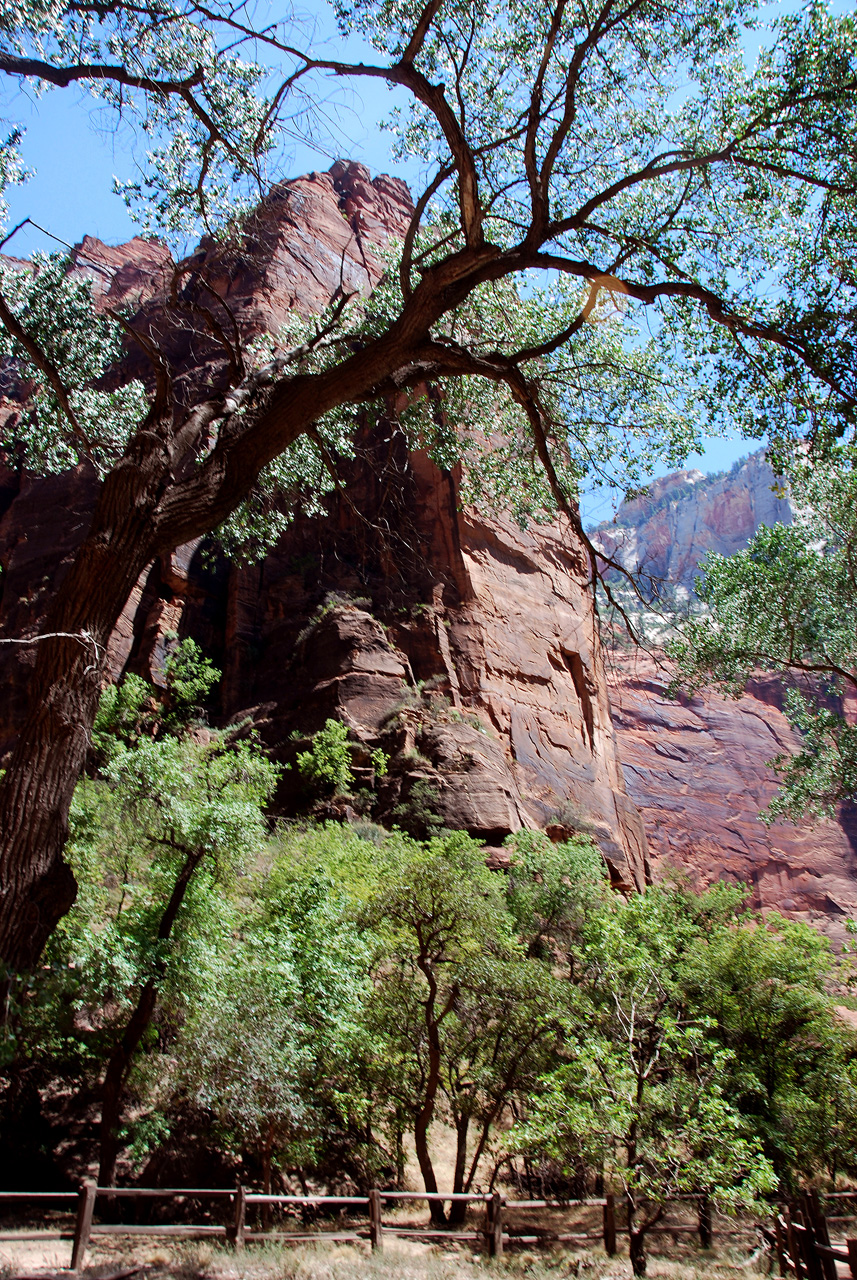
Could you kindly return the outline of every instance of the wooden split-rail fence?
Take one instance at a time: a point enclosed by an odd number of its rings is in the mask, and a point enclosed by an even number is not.
[[[94,1182],[84,1182],[78,1192],[0,1192],[0,1205],[56,1204],[77,1208],[73,1232],[22,1231],[1,1233],[5,1239],[50,1238],[72,1238],[71,1270],[82,1269],[91,1242],[95,1236],[151,1236],[197,1238],[214,1237],[231,1243],[237,1251],[252,1241],[326,1242],[369,1242],[373,1251],[382,1249],[385,1235],[424,1240],[464,1241],[483,1244],[490,1256],[499,1256],[510,1239],[518,1243],[578,1243],[601,1241],[609,1255],[616,1253],[616,1217],[614,1196],[566,1201],[534,1200],[511,1200],[500,1194],[461,1194],[371,1190],[364,1196],[287,1195],[254,1193],[241,1186],[234,1189],[176,1189],[99,1187]],[[114,1216],[117,1201],[138,1201],[154,1199],[224,1201],[229,1209],[222,1224],[151,1224],[95,1221],[96,1202],[107,1202]],[[468,1230],[404,1225],[383,1217],[383,1207],[391,1202],[398,1204],[413,1202],[460,1203],[483,1207],[483,1223]],[[255,1229],[247,1225],[248,1210],[258,1207],[269,1211],[273,1207],[297,1209],[338,1209],[365,1217],[365,1223],[330,1231]],[[513,1229],[506,1215],[512,1209],[591,1208],[602,1210],[599,1230],[553,1233],[533,1228]]]
[[[0,1192],[0,1204],[27,1206],[56,1204],[75,1213],[74,1231],[20,1230],[0,1233],[0,1239],[72,1239],[71,1271],[83,1268],[93,1236],[219,1237],[237,1250],[254,1241],[314,1242],[347,1242],[368,1241],[373,1251],[383,1249],[384,1236],[481,1243],[491,1257],[501,1256],[506,1244],[602,1243],[608,1255],[615,1255],[617,1244],[617,1198],[610,1194],[597,1198],[573,1200],[511,1200],[499,1193],[462,1194],[371,1190],[364,1196],[289,1195],[255,1193],[241,1186],[233,1189],[177,1189],[100,1187],[86,1180],[77,1192]],[[780,1275],[805,1280],[857,1280],[857,1238],[831,1243],[830,1226],[846,1219],[822,1212],[817,1193],[810,1192],[774,1214],[773,1230],[764,1225],[757,1226],[777,1259]],[[116,1217],[119,1201],[192,1200],[224,1204],[220,1223],[128,1223],[96,1220],[97,1201],[107,1202],[109,1218]],[[483,1208],[482,1224],[467,1230],[406,1225],[383,1215],[384,1206],[411,1202],[462,1203]],[[337,1209],[364,1219],[339,1229],[310,1231],[256,1228],[248,1225],[248,1211],[258,1208],[268,1214],[272,1208],[299,1210]],[[590,1220],[589,1230],[556,1232],[510,1221],[512,1213],[545,1209],[601,1209],[598,1230]],[[703,1247],[711,1245],[711,1214],[709,1205],[695,1197],[679,1197],[699,1203],[699,1226],[662,1224],[653,1234],[698,1233]],[[825,1198],[828,1204],[848,1199],[857,1202],[857,1192],[829,1193]]]
[[[814,1190],[800,1196],[797,1202],[774,1216],[774,1232],[765,1232],[778,1260],[780,1276],[795,1276],[799,1280],[840,1280],[843,1275],[857,1280],[857,1239],[848,1239],[840,1243],[832,1243],[830,1227],[843,1218],[822,1212],[818,1195]],[[857,1200],[857,1193],[828,1193],[825,1198],[828,1205],[846,1199]]]

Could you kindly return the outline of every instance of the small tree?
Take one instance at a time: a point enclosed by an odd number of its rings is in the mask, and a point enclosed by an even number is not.
[[[267,833],[263,807],[274,789],[278,772],[253,741],[234,742],[227,735],[193,725],[194,707],[218,674],[190,641],[183,643],[165,669],[167,696],[133,676],[105,691],[94,727],[94,777],[81,781],[73,807],[71,852],[86,889],[57,944],[83,976],[74,999],[97,1010],[98,1033],[90,1047],[102,1062],[99,1182],[111,1185],[122,1144],[121,1122],[125,1087],[165,986],[173,1003],[184,1006],[199,989],[194,969],[196,940],[217,924],[216,895],[232,876],[260,851]]]
[[[791,1188],[824,1172],[834,1179],[838,1170],[852,1175],[857,1168],[857,1036],[836,1012],[830,986],[837,978],[835,960],[828,941],[810,926],[771,914],[763,918],[751,915],[737,927],[720,931],[697,944],[687,976],[687,989],[694,1006],[716,1021],[716,1038],[732,1055],[727,1067],[727,1089],[730,1099],[756,1134],[782,1183]]]
[[[611,902],[591,924],[583,951],[587,967],[580,985],[588,1003],[568,1025],[564,1062],[546,1076],[518,1136],[518,1148],[551,1156],[568,1170],[581,1164],[597,1167],[622,1188],[627,1206],[631,1262],[636,1276],[646,1273],[646,1234],[662,1219],[668,1199],[690,1193],[729,1206],[749,1203],[776,1186],[776,1177],[752,1131],[727,1096],[722,1080],[733,1055],[716,1040],[714,1021],[690,1009],[682,981],[688,952],[700,930],[700,917],[706,910],[720,919],[735,906],[734,897],[720,894],[696,911],[690,895],[655,887],[628,900]]]
[[[302,777],[317,791],[345,792],[353,785],[354,779],[351,767],[351,754],[348,744],[348,727],[340,721],[329,718],[322,729],[313,735],[311,749],[298,753],[296,760],[297,767]]]
[[[275,1172],[287,1165],[303,1172],[318,1165],[339,1134],[358,1132],[367,1115],[362,1011],[369,992],[369,950],[349,916],[347,899],[339,887],[300,847],[300,841],[286,840],[273,864],[255,883],[252,907],[244,915],[240,934],[220,959],[208,987],[189,1015],[176,1048],[178,1090],[212,1115],[226,1149],[255,1155],[261,1167],[263,1190],[270,1193]],[[332,844],[343,829],[331,827],[327,838]]]
[[[429,1130],[446,1099],[457,1134],[455,1190],[471,1185],[492,1123],[496,1120],[547,1020],[547,975],[524,957],[504,902],[502,878],[488,870],[478,844],[461,832],[419,843],[394,833],[384,844],[379,859],[381,876],[362,913],[362,921],[378,936],[373,971],[374,993],[367,1012],[381,1050],[374,1067],[380,1082],[412,1127],[417,1158],[426,1191],[439,1191],[428,1141]],[[469,1171],[466,1166],[468,1130],[476,1118],[481,1128]],[[432,1201],[431,1214],[434,1222],[445,1222],[441,1205]]]

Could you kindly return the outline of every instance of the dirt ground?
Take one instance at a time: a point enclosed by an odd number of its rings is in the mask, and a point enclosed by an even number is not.
[[[240,1255],[220,1244],[186,1242],[163,1245],[159,1240],[143,1244],[114,1240],[96,1241],[81,1275],[88,1280],[104,1280],[134,1270],[134,1280],[526,1280],[629,1280],[632,1273],[627,1257],[608,1258],[602,1249],[515,1249],[496,1262],[460,1246],[424,1244],[387,1237],[381,1254],[371,1255],[366,1245],[306,1245],[252,1244]],[[648,1280],[721,1280],[738,1276],[753,1280],[770,1274],[768,1257],[744,1243],[701,1253],[685,1242],[676,1247],[660,1237],[649,1254]],[[25,1277],[69,1276],[70,1241],[0,1241],[0,1280],[18,1280]]]

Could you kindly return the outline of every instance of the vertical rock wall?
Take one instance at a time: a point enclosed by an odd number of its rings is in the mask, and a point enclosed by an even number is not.
[[[560,818],[596,833],[618,884],[645,882],[645,838],[618,765],[585,563],[571,534],[549,526],[523,532],[507,520],[459,507],[457,478],[408,448],[392,423],[364,435],[325,518],[297,521],[263,563],[245,568],[207,563],[198,544],[182,548],[143,574],[110,643],[112,674],[133,670],[158,678],[168,631],[193,636],[224,670],[219,716],[253,720],[276,755],[288,756],[293,731],[313,732],[330,714],[342,718],[368,747],[382,741],[395,760],[381,791],[387,815],[428,794],[439,819],[497,843],[510,831]],[[221,256],[216,246],[200,246],[210,277],[246,332],[276,331],[291,312],[314,313],[340,288],[364,289],[378,278],[385,239],[402,233],[412,210],[407,189],[393,178],[370,178],[363,166],[336,164],[329,174],[314,174],[276,188],[257,211],[244,256]],[[4,477],[0,548],[3,570],[0,624],[5,634],[36,635],[67,560],[85,530],[95,479],[84,469],[45,481],[10,471]],[[122,253],[88,240],[79,252],[79,270],[95,269],[105,295],[137,290],[148,324],[156,329],[164,317],[156,276],[170,264],[149,242],[132,242]],[[0,744],[7,748],[22,712],[30,650],[0,650]],[[206,356],[178,327],[169,329],[172,358],[191,371]],[[295,774],[288,774],[278,802],[287,810]]]

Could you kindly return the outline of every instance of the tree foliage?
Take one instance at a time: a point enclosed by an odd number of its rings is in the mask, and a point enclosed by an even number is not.
[[[542,833],[520,832],[509,845],[510,871],[490,871],[477,844],[459,832],[422,842],[376,828],[371,841],[339,823],[283,827],[263,846],[234,845],[224,865],[209,857],[195,870],[168,938],[157,935],[176,888],[176,857],[147,844],[152,829],[119,830],[113,792],[98,780],[86,780],[75,835],[76,868],[86,891],[52,939],[45,966],[20,989],[15,1043],[7,1038],[1,1150],[13,1146],[22,1124],[44,1134],[45,1153],[99,1095],[149,982],[156,982],[157,1000],[123,1067],[121,1123],[115,1125],[116,1169],[128,1179],[200,1150],[211,1167],[263,1187],[343,1189],[406,1183],[408,1138],[427,1189],[438,1184],[434,1138],[444,1128],[452,1139],[454,1189],[487,1190],[505,1175],[540,1169],[548,1193],[593,1192],[597,1179],[625,1197],[635,1235],[636,1266],[644,1264],[646,1236],[671,1194],[703,1195],[727,1210],[810,1179],[854,1176],[857,1061],[854,1033],[838,1018],[827,986],[838,977],[828,945],[807,927],[744,913],[742,890],[719,887],[700,896],[675,886],[653,887],[626,900],[611,894],[598,851],[582,837],[554,846]],[[185,791],[203,787],[199,774],[184,775]]]
[[[101,1071],[100,1180],[110,1186],[122,1141],[121,1124],[126,1086],[138,1065],[140,1045],[149,1034],[160,1000],[185,1017],[207,990],[199,964],[206,937],[220,930],[217,895],[263,848],[268,831],[263,809],[276,783],[277,771],[253,741],[235,741],[192,720],[199,696],[220,676],[192,641],[184,641],[167,660],[163,693],[134,676],[104,691],[93,735],[93,777],[82,778],[73,802],[70,853],[84,887],[84,895],[54,944],[51,960],[61,955],[70,978],[44,1007],[50,1018],[58,1015],[54,1001],[60,994],[62,1013],[53,1032],[39,1019],[39,1004],[29,1011],[31,1033],[36,1022],[35,1053],[56,1053],[57,1034],[66,1038],[64,1053],[84,1071]],[[87,1006],[95,1010],[88,1032],[81,1035],[73,1028]]]
[[[311,749],[298,753],[296,760],[297,767],[302,776],[314,787],[344,792],[353,785],[354,779],[351,768],[351,755],[348,745],[348,728],[340,721],[329,718],[322,729],[313,735]]]
[[[728,1208],[750,1205],[779,1186],[853,1159],[846,1132],[854,1117],[854,1042],[822,990],[831,962],[828,944],[809,928],[742,914],[742,891],[719,885],[700,897],[669,884],[605,903],[585,918],[574,944],[580,1007],[566,1021],[566,1034],[551,1068],[534,1088],[511,1146],[531,1156],[550,1156],[566,1171],[596,1167],[627,1202],[632,1264],[636,1275],[646,1272],[646,1234],[661,1220],[669,1197],[689,1194]],[[828,1137],[837,1154],[831,1161],[824,1148]]]

